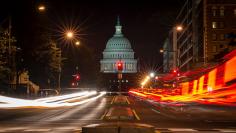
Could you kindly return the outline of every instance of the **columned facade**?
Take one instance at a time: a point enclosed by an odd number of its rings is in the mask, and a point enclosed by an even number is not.
[[[103,57],[100,61],[100,72],[102,73],[103,77],[103,87],[107,88],[108,91],[117,91],[119,82],[121,82],[121,90],[123,91],[127,91],[129,87],[134,86],[137,82],[136,78],[137,70],[137,61],[134,56],[134,52],[132,48],[131,49],[131,44],[129,40],[123,36],[122,31],[122,27],[120,24],[119,18],[118,17],[117,22],[117,23],[115,27],[116,30],[114,35],[108,41],[105,49],[103,52]],[[116,66],[118,62],[122,62],[123,66],[123,70],[122,72],[123,76],[122,80],[118,80],[117,77],[118,69],[117,71],[117,66]]]
[[[115,25],[116,31],[112,38],[109,39],[106,45],[106,47],[103,53],[103,58],[100,62],[101,68],[100,66],[100,71],[104,73],[117,73],[117,69],[116,64],[119,60],[120,61],[123,63],[123,69],[122,73],[136,73],[137,71],[137,61],[138,60],[134,59],[134,52],[128,39],[123,36],[122,31],[122,27],[120,24],[119,18],[118,17],[117,23],[116,27]]]

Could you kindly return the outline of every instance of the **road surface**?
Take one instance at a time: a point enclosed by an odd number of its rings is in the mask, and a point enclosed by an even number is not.
[[[149,124],[155,126],[156,131],[163,132],[188,132],[205,133],[216,132],[214,133],[223,132],[232,132],[236,133],[236,125],[234,120],[223,119],[217,120],[214,115],[209,115],[209,117],[204,117],[204,119],[185,113],[180,113],[174,109],[162,107],[148,101],[131,96],[127,96],[127,105],[121,105],[130,107],[135,113],[135,120],[124,120],[120,119],[116,120],[109,120],[104,117],[111,106],[115,96],[113,95],[107,95],[98,99],[80,105],[69,107],[45,108],[35,108],[31,109],[27,108],[15,109],[1,109],[0,112],[1,113],[0,120],[0,132],[56,132],[54,133],[63,132],[81,132],[83,126],[92,124],[107,123],[115,123],[119,121],[121,123],[142,123]],[[232,117],[236,117],[232,112],[231,112]],[[197,114],[201,117],[201,112]]]

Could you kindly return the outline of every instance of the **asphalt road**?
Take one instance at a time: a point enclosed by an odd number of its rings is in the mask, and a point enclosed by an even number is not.
[[[129,96],[127,98],[128,104],[123,106],[127,106],[131,108],[135,111],[136,120],[105,120],[104,116],[108,109],[112,106],[111,104],[114,96],[105,96],[103,97],[77,106],[71,107],[50,108],[20,109],[4,109],[0,110],[0,132],[56,132],[54,133],[63,132],[81,132],[81,127],[92,124],[107,123],[114,123],[119,121],[121,123],[142,123],[149,124],[155,126],[156,130],[160,132],[189,132],[187,133],[194,132],[202,132],[206,133],[217,132],[232,132],[236,133],[236,121],[227,118],[223,119],[214,119],[219,116],[215,115],[209,113],[207,117],[205,113],[200,112],[196,113],[196,109],[198,106],[194,106],[195,114],[187,113],[183,111],[181,113],[175,109],[171,108],[162,107],[157,104],[148,102],[148,101]],[[236,117],[231,111],[230,117]],[[199,117],[203,115],[206,117]]]

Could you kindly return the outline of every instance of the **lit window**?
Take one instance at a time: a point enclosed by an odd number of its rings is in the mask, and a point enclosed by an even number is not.
[[[215,28],[213,29],[217,28],[217,23],[216,22],[212,22],[212,28]]]
[[[212,40],[216,40],[217,38],[217,36],[214,32],[212,35]]]
[[[224,40],[225,39],[225,35],[224,34],[220,34],[220,40]]]
[[[212,51],[215,52],[217,51],[217,46],[215,45],[212,47]]]
[[[224,6],[220,7],[220,16],[224,16],[224,7],[222,7]]]

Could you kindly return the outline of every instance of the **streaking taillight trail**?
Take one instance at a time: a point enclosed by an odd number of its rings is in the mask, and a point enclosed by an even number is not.
[[[177,95],[173,95],[177,93],[171,93],[174,91],[170,91],[169,93],[166,92],[167,88],[163,88],[162,91],[158,91],[158,93],[153,92],[149,92],[149,89],[141,88],[143,89],[133,89],[128,93],[145,98],[148,98],[156,101],[167,102],[197,102],[203,104],[218,104],[225,105],[236,106],[236,68],[235,70],[236,62],[236,49],[229,54],[231,56],[226,56],[227,60],[213,68],[209,69],[205,68],[204,72],[198,71],[198,73],[203,73],[203,74],[194,79],[190,80],[191,81],[179,82],[178,85],[174,88],[171,89],[174,90],[179,91],[181,92]],[[192,77],[195,75],[187,75]],[[205,71],[205,70],[209,70],[210,71]],[[192,72],[187,72],[190,73]]]

